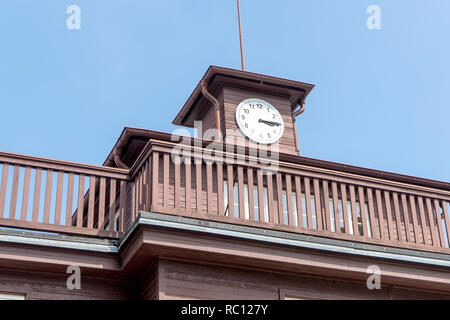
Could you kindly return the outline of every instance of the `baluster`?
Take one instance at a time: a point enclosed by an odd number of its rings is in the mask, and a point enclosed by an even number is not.
[[[174,167],[174,206],[178,213],[180,209],[180,188],[181,184],[180,169],[180,163],[181,159],[178,155],[174,160],[175,160]]]
[[[412,218],[414,231],[415,243],[418,244],[420,243],[419,238],[419,229],[417,219],[417,214],[415,201],[413,195],[409,195],[409,200],[411,211]]]
[[[207,211],[208,215],[213,213],[213,207],[212,203],[213,197],[213,184],[212,163],[208,161],[207,163],[206,161],[206,172],[207,192]]]
[[[53,171],[51,170],[47,170],[46,181],[45,199],[44,208],[44,216],[43,223],[44,223],[48,224],[50,219],[50,211],[51,195],[52,187]]]
[[[195,160],[196,166],[196,208],[198,213],[202,213],[203,209],[202,202],[202,183],[203,185],[202,176],[202,161],[201,159],[197,159]]]
[[[84,205],[84,192],[85,180],[85,176],[80,174],[79,179],[78,201],[77,214],[77,220],[76,225],[78,228],[82,228],[83,226]]]
[[[26,221],[27,219],[28,206],[29,196],[29,189],[30,181],[31,169],[28,165],[25,169],[24,183],[23,188],[23,192],[21,210],[21,218],[19,218],[23,221]]]
[[[109,229],[110,233],[115,231],[114,224],[115,220],[116,202],[116,187],[117,187],[116,183],[116,179],[111,179],[110,182],[110,188],[109,207],[109,216],[108,221],[109,225]]]
[[[323,230],[323,218],[321,204],[321,195],[320,191],[319,180],[314,178],[313,181],[314,193],[315,203],[316,219],[317,229],[319,230]]]
[[[90,180],[89,192],[88,207],[88,211],[87,222],[88,220],[87,227],[89,229],[93,229],[94,215],[95,197],[96,177],[94,176],[90,176],[89,180]]]
[[[244,191],[243,172],[243,168],[242,166],[238,166],[237,168],[238,176],[238,186],[239,214],[239,218],[243,220],[245,220],[245,212],[244,195]]]
[[[137,216],[142,204],[142,176],[142,167],[139,171],[135,180],[134,189],[135,203],[135,207],[133,211],[132,209],[131,216],[133,221],[136,216]],[[168,188],[170,184],[170,180],[168,179],[164,181],[164,186]],[[167,192],[167,196],[168,198],[168,194]],[[167,205],[168,207],[168,202]]]
[[[422,197],[418,197],[417,199],[419,208],[419,212],[421,223],[422,232],[424,245],[427,246],[429,245],[429,242],[427,228],[425,220],[425,214],[424,210],[423,199]]]
[[[438,200],[434,199],[433,204],[434,202],[434,207],[436,214],[436,218],[435,218],[438,228],[439,237],[440,241],[440,246],[443,248],[445,248],[445,240],[443,231],[443,227],[442,223],[440,206]]]
[[[8,175],[9,165],[5,163],[3,163],[2,176],[2,178],[0,190],[0,217],[1,215],[4,219],[6,217],[4,208],[5,208],[6,195],[7,183]]]
[[[146,176],[147,174],[147,180],[146,199],[146,206],[145,210],[149,211],[153,211],[151,209],[152,199],[152,195],[154,191],[152,189],[152,179],[153,175],[152,168],[152,158],[151,156],[147,159],[146,163],[147,171]]]
[[[367,237],[369,237],[369,234],[367,226],[367,220],[365,204],[365,200],[364,191],[363,187],[359,186],[358,187],[358,194],[360,210],[361,220],[362,228],[363,232],[362,236]]]
[[[296,174],[295,179],[296,196],[297,210],[297,216],[298,226],[299,228],[303,228],[303,217],[302,198],[302,193],[300,176],[297,176]]]
[[[11,194],[10,208],[9,219],[11,220],[15,220],[15,215],[17,202],[18,192],[18,187],[20,171],[20,166],[15,164],[14,168],[13,177],[13,182]]]
[[[312,229],[314,228],[312,218],[311,198],[310,183],[310,179],[307,177],[304,178],[305,188],[305,198],[306,206],[307,224],[307,228]]]
[[[449,215],[447,207],[448,206],[448,202],[444,200],[441,201],[444,215],[446,229],[447,235],[447,240],[450,247],[450,224]]]
[[[41,188],[42,170],[38,168],[36,171],[35,182],[34,194],[33,207],[32,218],[32,222],[38,222],[39,212],[40,192]]]
[[[375,222],[375,215],[374,204],[373,193],[371,188],[367,188],[368,207],[369,211],[370,223],[372,237],[375,238],[374,232],[375,230],[375,226],[374,228]]]
[[[68,183],[67,199],[66,204],[66,212],[65,225],[68,226],[72,226],[72,215],[73,201],[74,181],[74,175],[75,174],[71,173],[69,174]]]
[[[343,216],[345,232],[346,234],[351,235],[351,231],[349,217],[348,208],[347,201],[348,203],[347,196],[347,188],[345,183],[341,182],[340,184],[342,205]]]
[[[389,239],[391,240],[395,240],[394,237],[393,230],[392,211],[391,207],[390,196],[388,191],[384,191],[385,202],[387,218],[389,235]]]
[[[159,153],[155,151],[152,154],[152,204],[155,208],[159,206],[158,200],[158,196],[159,192],[158,193],[159,185]]]
[[[324,200],[325,212],[325,220],[326,226],[327,227],[323,228],[330,232],[332,232],[331,218],[330,209],[329,198],[329,194],[328,181],[324,180],[322,180],[322,184]]]
[[[356,200],[354,184],[349,186],[350,196],[350,200],[352,215],[353,234],[355,235],[359,235],[359,231],[357,218],[356,207]]]
[[[293,226],[295,226],[293,215],[293,211],[292,194],[292,185],[291,176],[290,174],[286,174],[285,176],[286,186],[286,197],[288,216],[288,220],[287,224]],[[298,211],[297,209],[297,213],[298,215]]]
[[[218,162],[216,163],[217,175],[217,188],[218,206],[217,213],[220,217],[224,215],[224,187],[223,164]]]
[[[401,196],[401,200],[403,211],[404,218],[405,222],[405,226],[406,242],[412,242],[410,235],[410,229],[409,212],[406,197],[406,195],[402,193]]]
[[[332,197],[334,213],[335,225],[335,232],[340,233],[341,231],[340,221],[339,202],[337,186],[337,184],[334,180],[331,185],[332,187]]]
[[[185,158],[185,209],[187,214],[190,214],[191,210],[191,158]]]
[[[266,177],[267,181],[268,202],[269,222],[272,223],[276,223],[275,218],[275,210],[274,203],[273,198],[274,200],[273,187],[273,176],[270,171],[267,175]]]
[[[274,223],[284,224],[284,213],[282,192],[283,186],[282,181],[282,177],[280,173],[277,173],[276,176],[277,199],[278,209],[278,214],[277,219],[279,220]]]
[[[250,221],[254,221],[255,220],[254,215],[254,191],[253,170],[252,168],[248,168],[247,171],[248,191],[248,196],[249,202],[248,200],[249,212],[249,219]]]
[[[305,184],[305,198],[306,216],[306,220],[307,224],[306,228],[311,229],[315,228],[314,227],[312,219],[311,197],[311,185],[310,181],[308,177],[306,177],[302,180]]]
[[[126,197],[127,189],[127,182],[123,180],[121,181],[120,182],[120,205],[119,203],[120,208],[119,219],[120,221],[118,231],[120,232],[124,232],[125,230],[125,216],[127,205]]]
[[[376,199],[378,215],[379,225],[380,237],[381,239],[385,239],[386,237],[385,233],[384,214],[382,199],[381,191],[378,189],[376,189]]]
[[[230,217],[234,217],[234,183],[233,166],[231,165],[227,165],[227,176],[228,196],[228,216]]]
[[[429,222],[430,230],[432,238],[432,242],[434,247],[438,247],[439,246],[438,241],[438,239],[435,228],[435,221],[432,209],[431,204],[430,198],[427,197],[425,200],[427,209]]]
[[[149,190],[148,181],[149,174],[148,171],[148,161],[143,162],[142,173],[142,187],[141,191],[142,197],[142,205],[141,210],[146,211],[148,210],[147,206],[148,204],[148,188]],[[176,179],[176,175],[175,178],[175,191],[177,191],[177,186],[178,188],[178,197],[175,197],[175,207],[179,209],[179,186],[180,183],[179,178],[179,174],[178,177],[178,185]],[[179,163],[178,165],[178,171],[179,169]]]
[[[403,242],[402,236],[401,219],[399,205],[398,196],[396,192],[393,192],[392,194],[394,205],[394,209],[396,220],[396,225],[398,241],[401,242]]]
[[[168,153],[164,153],[163,158],[163,205],[164,207],[169,208],[169,190],[170,178],[169,173],[170,175],[169,169],[170,171],[170,164],[169,159],[170,161],[169,155]]]
[[[106,187],[106,179],[103,177],[100,178],[99,198],[99,202],[98,219],[98,229],[100,230],[104,230],[104,225],[103,227],[105,216],[105,207]]]
[[[264,192],[264,186],[263,181],[262,170],[261,169],[257,169],[257,179],[258,197],[259,217],[259,221],[261,221],[265,222],[265,211]]]
[[[63,186],[63,182],[64,174],[62,171],[58,171],[57,185],[56,198],[55,213],[55,217],[54,221],[55,225],[59,225],[61,220],[61,212],[62,200]]]

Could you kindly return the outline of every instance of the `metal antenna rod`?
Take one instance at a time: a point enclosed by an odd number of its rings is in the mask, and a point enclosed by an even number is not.
[[[242,68],[243,72],[245,70],[244,63],[244,62],[243,43],[242,38],[241,17],[240,19],[240,4],[239,0],[237,0],[238,19],[239,23],[239,33],[240,41],[241,59]]]

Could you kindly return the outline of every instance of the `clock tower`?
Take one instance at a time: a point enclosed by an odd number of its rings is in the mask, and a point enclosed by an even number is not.
[[[244,141],[246,146],[257,144],[261,146],[276,146],[280,153],[299,155],[299,149],[295,121],[295,117],[303,111],[306,97],[315,85],[233,69],[211,66],[207,71],[173,122],[176,125],[194,127],[196,121],[201,121],[201,129],[198,133],[199,137],[204,137],[208,129],[217,129],[221,137],[215,137],[227,141]],[[235,140],[231,138],[240,138]]]

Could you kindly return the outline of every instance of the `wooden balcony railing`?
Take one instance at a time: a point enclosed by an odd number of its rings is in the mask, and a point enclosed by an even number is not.
[[[211,156],[202,155],[198,147],[185,145],[181,155],[171,155],[175,144],[165,141],[150,140],[131,171],[135,182],[132,192],[135,214],[141,210],[185,216],[194,216],[198,218],[327,237],[397,247],[436,252],[449,253],[450,223],[449,219],[450,193],[447,189],[434,188],[393,180],[283,161],[279,161],[279,169],[271,175],[264,174],[267,167],[251,164],[249,155],[239,156],[218,151],[214,154],[234,159],[235,163],[219,162]]]
[[[1,183],[0,188],[0,226],[24,229],[30,229],[51,232],[88,235],[116,238],[123,232],[130,216],[131,205],[130,198],[127,194],[131,188],[129,179],[128,170],[81,164],[2,152],[0,152]]]
[[[298,157],[267,161],[264,165],[248,154],[240,155],[233,152],[219,151],[204,153],[204,146],[183,145],[181,153],[172,153],[181,145],[164,139],[150,139],[130,170],[88,165],[0,152],[0,227],[114,238],[119,238],[142,211],[149,211],[257,227],[367,243],[436,252],[449,253],[450,225],[450,189],[448,183],[419,183],[422,179],[414,178],[403,180],[390,174],[365,174],[363,170],[345,170],[349,166],[315,165]]]

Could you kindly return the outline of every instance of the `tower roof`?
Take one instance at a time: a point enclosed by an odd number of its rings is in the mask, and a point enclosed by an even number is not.
[[[173,124],[182,126],[193,127],[193,121],[197,119],[196,114],[200,111],[195,108],[199,101],[203,96],[202,94],[201,83],[204,82],[210,92],[214,95],[216,89],[225,84],[232,86],[281,95],[288,97],[291,103],[292,110],[295,110],[299,104],[303,101],[314,87],[314,85],[297,81],[270,76],[245,71],[215,66],[210,66],[198,84],[189,98],[173,121]]]

